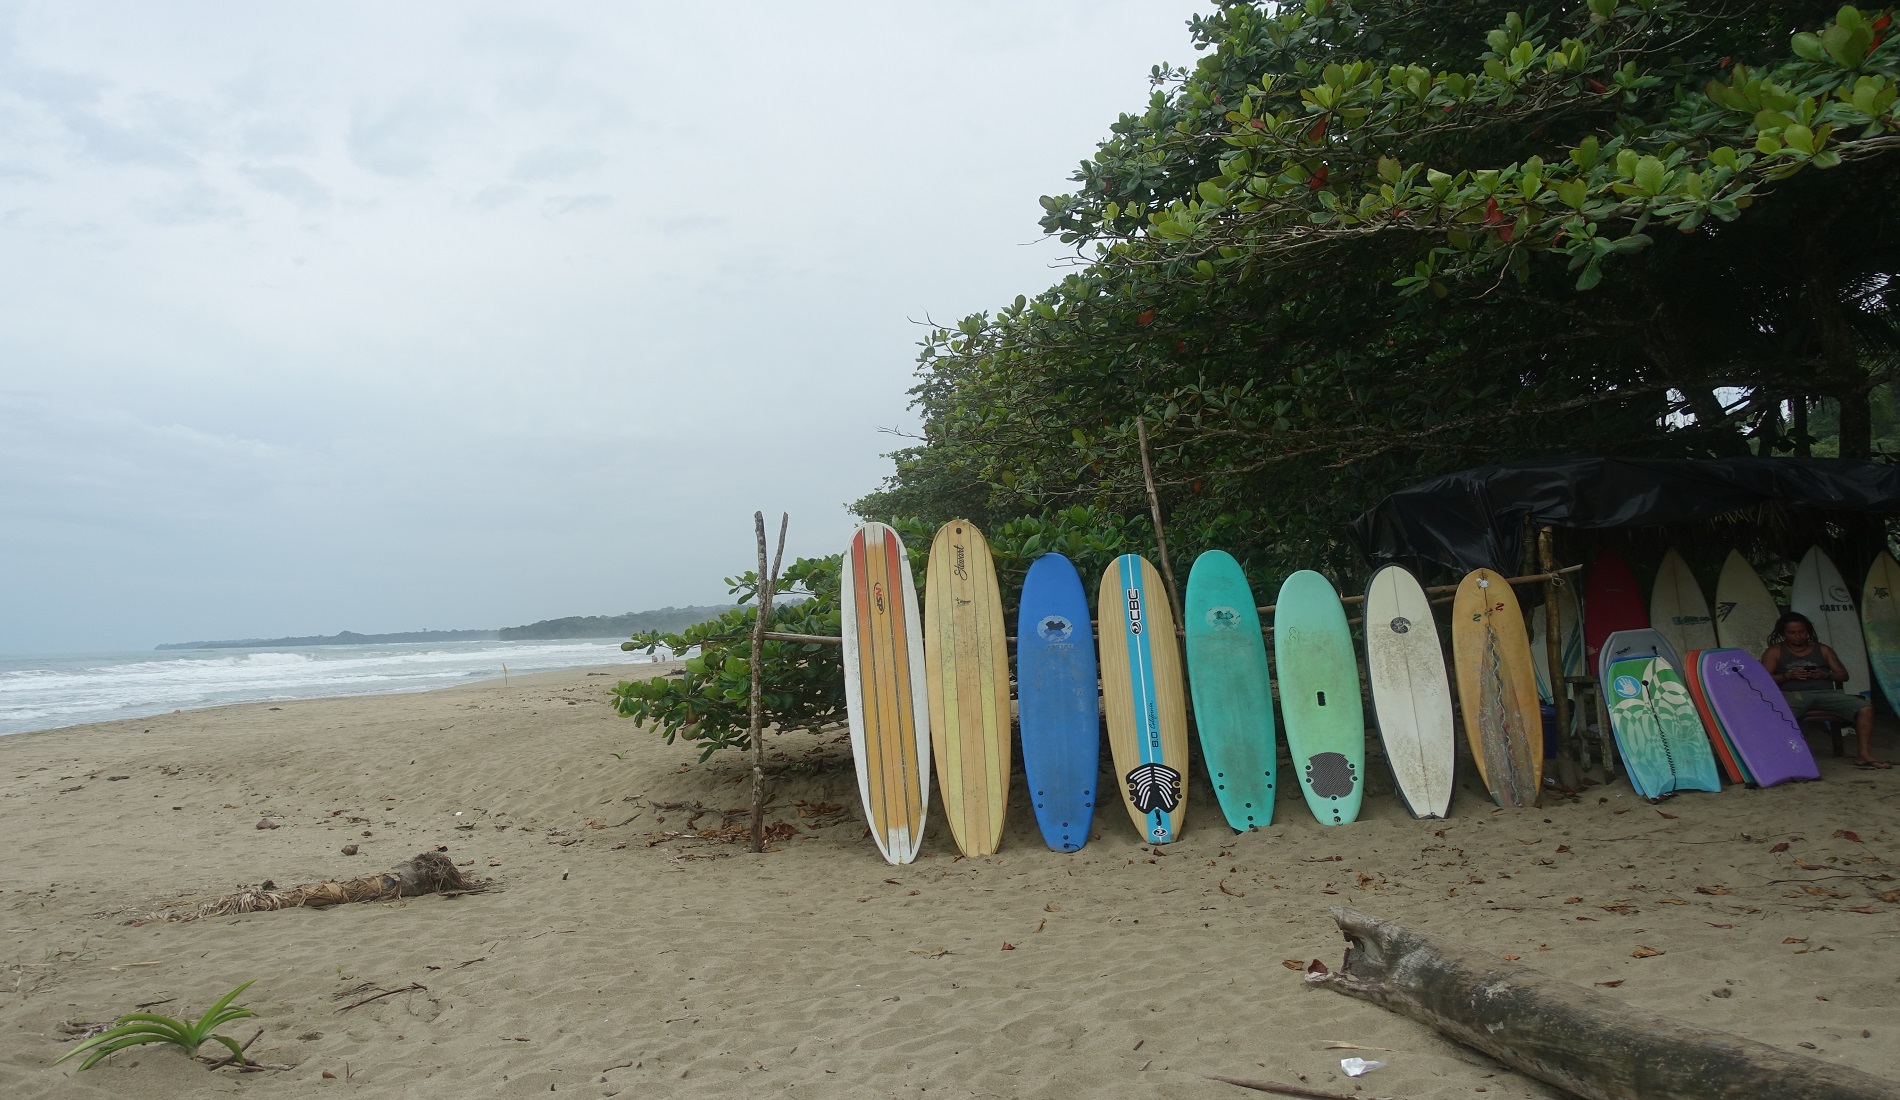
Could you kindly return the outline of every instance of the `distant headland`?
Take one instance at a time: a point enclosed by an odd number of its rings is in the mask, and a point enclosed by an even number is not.
[[[372,634],[362,634],[345,630],[334,635],[164,643],[155,647],[159,651],[203,649],[289,647],[495,640],[542,640],[624,638],[641,631],[675,632],[718,616],[731,609],[730,605],[679,606],[611,616],[573,616],[539,621],[528,625],[494,629],[434,630]]]

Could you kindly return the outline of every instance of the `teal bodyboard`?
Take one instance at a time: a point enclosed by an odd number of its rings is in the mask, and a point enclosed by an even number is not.
[[[1362,802],[1366,734],[1356,652],[1338,593],[1321,574],[1305,569],[1289,576],[1276,599],[1274,653],[1285,736],[1295,771],[1310,809],[1322,824],[1341,824],[1355,820]]]
[[[1251,588],[1238,562],[1224,551],[1207,551],[1195,560],[1186,589],[1184,624],[1188,670],[1196,724],[1209,776],[1228,825],[1241,832],[1271,824],[1274,805],[1277,739],[1266,649]]]
[[[1613,733],[1633,785],[1641,795],[1653,800],[1681,790],[1721,791],[1721,784],[1713,754],[1701,718],[1682,678],[1668,660],[1652,654],[1612,660],[1604,676]]]

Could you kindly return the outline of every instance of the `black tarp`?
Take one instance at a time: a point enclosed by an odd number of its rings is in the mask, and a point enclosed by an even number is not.
[[[1734,458],[1707,460],[1629,459],[1588,456],[1562,456],[1481,467],[1442,476],[1393,493],[1353,522],[1351,536],[1373,564],[1396,562],[1428,574],[1438,567],[1457,575],[1482,567],[1510,572],[1524,560],[1526,526],[1595,530],[1702,522],[1741,510],[1773,506],[1796,511],[1817,510],[1877,515],[1900,513],[1900,467],[1860,459]]]

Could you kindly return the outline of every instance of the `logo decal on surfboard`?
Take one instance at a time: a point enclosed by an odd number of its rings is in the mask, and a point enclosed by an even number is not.
[[[1637,679],[1628,675],[1619,675],[1615,680],[1613,685],[1616,693],[1620,696],[1626,698],[1633,698],[1641,693],[1641,685]]]
[[[1131,801],[1138,810],[1145,814],[1157,812],[1171,812],[1180,801],[1181,793],[1180,773],[1165,764],[1156,762],[1139,765],[1128,773],[1126,779]]]
[[[1240,616],[1238,611],[1230,606],[1218,606],[1210,608],[1206,613],[1205,618],[1209,626],[1221,630],[1237,630],[1240,624]]]
[[[1126,588],[1126,602],[1127,630],[1132,635],[1140,635],[1142,631],[1142,595],[1141,588]]]
[[[1410,620],[1403,616],[1393,617],[1389,624],[1390,629],[1393,633],[1400,634],[1408,633],[1412,625]]]
[[[1038,634],[1044,639],[1051,642],[1067,642],[1073,634],[1074,624],[1065,616],[1054,615],[1045,617],[1038,622],[1037,627]]]

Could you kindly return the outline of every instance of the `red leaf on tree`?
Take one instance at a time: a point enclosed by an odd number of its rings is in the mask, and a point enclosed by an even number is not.
[[[1156,316],[1156,311],[1150,308],[1139,314],[1137,320],[1140,325],[1145,326],[1152,324]]]
[[[1495,198],[1488,198],[1485,207],[1485,220],[1486,224],[1495,226],[1501,223],[1503,219],[1499,206]]]
[[[1318,121],[1308,131],[1306,135],[1307,140],[1318,142],[1324,138],[1327,130],[1329,116],[1322,115]]]
[[[1329,174],[1328,166],[1322,164],[1316,172],[1307,180],[1308,189],[1316,191],[1326,184]]]
[[[1594,79],[1589,79],[1585,82],[1592,92],[1600,95],[1608,93],[1609,89],[1600,82]]]

